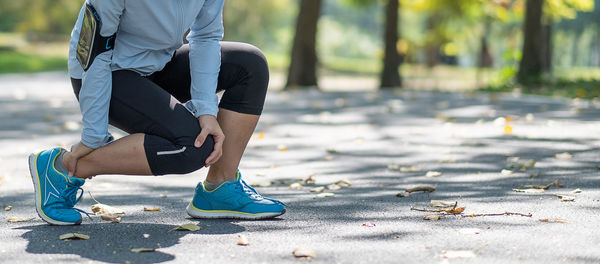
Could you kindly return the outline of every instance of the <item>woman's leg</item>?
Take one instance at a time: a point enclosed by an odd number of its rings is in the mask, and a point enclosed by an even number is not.
[[[237,169],[246,146],[256,126],[263,108],[269,77],[268,69],[266,60],[259,49],[248,44],[229,42],[221,42],[221,66],[217,90],[225,90],[219,106],[220,107],[217,119],[226,137],[223,146],[223,154],[217,163],[211,165],[206,180],[212,183],[219,183],[235,177]],[[183,102],[190,99],[189,52],[187,45],[177,51],[172,62],[166,65],[165,69],[153,76],[155,82]]]
[[[113,75],[113,88],[110,106],[109,117],[111,124],[129,133],[129,135],[96,150],[79,160],[77,166],[76,177],[86,178],[101,174],[159,175],[174,173],[188,173],[196,170],[204,166],[204,161],[212,151],[214,143],[211,136],[199,149],[193,146],[195,138],[200,131],[198,121],[175,98],[151,81],[134,72],[128,71],[115,71]]]

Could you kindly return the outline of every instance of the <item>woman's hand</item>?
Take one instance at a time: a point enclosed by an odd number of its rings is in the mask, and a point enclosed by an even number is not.
[[[76,144],[71,147],[71,151],[64,154],[63,159],[64,163],[69,171],[68,174],[69,178],[74,176],[76,172],[77,164],[78,160],[83,157],[95,150],[86,146],[80,142],[80,143]]]
[[[198,118],[200,125],[201,129],[201,133],[197,137],[195,141],[194,146],[197,148],[201,147],[205,140],[208,135],[212,135],[214,140],[214,148],[212,152],[205,162],[205,166],[209,166],[217,162],[222,155],[222,148],[225,136],[220,127],[215,117],[211,115],[202,115]]]

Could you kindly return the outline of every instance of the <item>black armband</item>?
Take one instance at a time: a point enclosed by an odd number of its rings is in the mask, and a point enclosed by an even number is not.
[[[115,40],[116,33],[108,37],[104,37],[100,35],[102,24],[100,17],[92,5],[86,3],[86,6],[80,32],[76,55],[77,59],[80,63],[84,71],[87,71],[92,64],[96,56],[113,48]]]

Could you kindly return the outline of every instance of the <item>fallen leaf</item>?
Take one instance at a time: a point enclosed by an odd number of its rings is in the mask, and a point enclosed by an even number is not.
[[[401,192],[395,195],[398,197],[409,197],[411,194],[412,193],[406,192]]]
[[[425,220],[435,221],[440,220],[441,216],[439,215],[426,215],[422,218]]]
[[[248,246],[250,244],[246,236],[241,234],[239,235],[238,236],[238,241],[236,243],[237,245],[244,246]]]
[[[474,258],[475,256],[474,252],[472,251],[452,251],[448,250],[450,251],[442,251],[442,257],[445,258],[449,259],[460,258]]]
[[[10,211],[12,208],[12,206],[8,205],[4,205],[3,207],[4,211]]]
[[[562,195],[557,195],[557,196],[561,201],[566,202],[571,202],[575,200],[575,197]]]
[[[569,221],[565,219],[556,219],[552,222],[559,223],[569,223]]]
[[[369,222],[366,222],[362,224],[362,226],[367,227],[373,227],[377,226],[373,223]]]
[[[544,191],[544,189],[539,189],[530,188],[526,189],[513,189],[514,192],[527,193],[531,194],[538,193],[543,193]]]
[[[537,219],[541,222],[549,222],[549,219],[545,218],[547,219]]]
[[[437,189],[435,187],[431,186],[418,186],[410,188],[404,190],[409,193],[418,192],[433,192]]]
[[[160,211],[160,208],[150,208],[144,207],[143,211],[147,211],[152,212]]]
[[[352,185],[349,181],[345,180],[340,180],[334,183],[337,185],[343,187],[351,187]]]
[[[150,252],[155,252],[155,249],[153,248],[134,248],[130,250],[132,251],[131,252],[135,253]]]
[[[318,198],[322,198],[333,197],[336,195],[334,193],[324,192],[319,194],[318,194],[314,197]]]
[[[317,256],[315,251],[311,249],[303,247],[299,247],[295,249],[294,249],[292,253],[294,256],[295,257],[301,259],[311,259],[316,257]]]
[[[105,204],[98,203],[91,206],[92,212],[93,212],[97,215],[114,215],[125,214],[125,211]]]
[[[555,158],[558,159],[563,160],[567,160],[572,159],[572,155],[570,153],[566,152],[562,153],[559,153],[555,155]]]
[[[303,180],[304,184],[315,184],[316,180],[313,178],[317,175],[316,174],[312,174],[308,176],[309,177]]]
[[[504,133],[507,134],[512,134],[513,132],[513,127],[510,125],[505,125],[504,128]]]
[[[33,218],[18,217],[12,216],[7,218],[7,221],[12,223],[19,222],[26,222],[32,220]]]
[[[328,149],[325,151],[329,154],[338,154],[339,152],[338,150],[334,149]]]
[[[317,187],[310,189],[310,192],[322,192],[326,189],[324,188],[326,187],[321,186]]]
[[[430,206],[433,207],[453,207],[458,203],[456,202],[448,201],[438,200],[431,200],[430,202]]]
[[[327,189],[330,190],[338,190],[342,188],[342,187],[336,184],[331,184],[327,186]]]
[[[398,170],[400,169],[399,165],[395,164],[388,164],[387,167],[388,170]]]
[[[299,183],[293,183],[289,185],[289,188],[292,189],[301,189],[304,187]]]
[[[465,209],[465,207],[459,207],[461,208],[456,208],[444,210],[441,210],[447,213],[454,214],[461,214]]]
[[[279,144],[277,147],[279,151],[284,152],[289,150],[287,146],[282,144]]]
[[[437,171],[428,171],[425,176],[426,177],[430,178],[433,177],[438,177],[442,176],[442,173]]]
[[[170,230],[171,231],[175,230],[178,231],[192,231],[192,232],[200,230],[201,228],[195,224],[185,224],[176,227]]]
[[[82,234],[78,233],[65,233],[67,234],[60,235],[58,239],[68,241],[73,240],[88,240],[90,237],[87,235]]]
[[[102,215],[101,218],[102,220],[107,221],[114,223],[120,223],[121,221],[121,217],[113,215]]]
[[[514,171],[505,169],[504,168],[501,172],[502,175],[510,175],[514,173]]]
[[[409,166],[405,166],[400,168],[400,171],[403,172],[417,172],[421,171],[421,169],[413,165]]]
[[[579,189],[576,189],[570,192],[576,194],[578,193],[581,193],[582,191],[582,190],[578,188]]]

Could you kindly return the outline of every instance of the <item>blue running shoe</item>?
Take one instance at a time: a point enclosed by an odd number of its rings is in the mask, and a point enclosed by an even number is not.
[[[59,172],[54,166],[54,162],[61,152],[67,151],[58,147],[35,154],[29,155],[29,166],[34,185],[36,209],[39,215],[42,219],[50,224],[57,225],[76,225],[81,223],[82,219],[80,214],[81,210],[73,207],[80,200],[83,193],[81,187],[86,181],[73,177],[69,177],[63,173]],[[80,189],[82,191],[77,198],[77,194]]]
[[[191,217],[198,218],[225,218],[248,219],[252,220],[272,218],[284,214],[286,210],[284,204],[276,200],[263,197],[251,187],[246,184],[241,178],[241,175],[238,171],[236,180],[232,182],[226,182],[222,184],[213,191],[207,191],[201,181],[197,186],[193,199],[187,207],[186,211]]]

